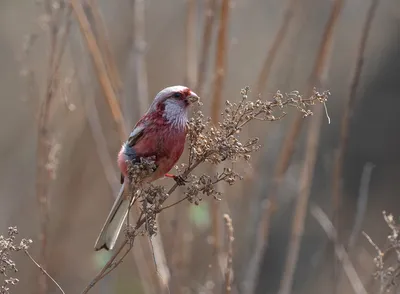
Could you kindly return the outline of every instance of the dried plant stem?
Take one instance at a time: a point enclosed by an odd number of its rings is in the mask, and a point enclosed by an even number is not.
[[[259,75],[256,87],[256,94],[262,93],[266,87],[268,83],[269,77],[272,67],[273,63],[280,48],[285,38],[291,23],[293,16],[293,12],[296,8],[298,0],[289,0],[282,19],[281,25],[274,39],[271,47],[268,51],[267,56],[264,63],[261,71]]]
[[[187,0],[187,6],[186,21],[185,30],[186,34],[185,38],[186,42],[185,50],[186,64],[186,70],[184,84],[191,88],[195,87],[197,70],[196,49],[196,4],[197,4],[195,0]]]
[[[120,92],[122,86],[122,82],[116,65],[114,57],[111,50],[111,46],[107,32],[106,26],[100,11],[97,0],[87,0],[87,5],[93,17],[95,30],[95,34],[99,43],[99,49],[103,51],[103,60],[110,78],[112,84],[115,92],[118,93]]]
[[[232,289],[231,287],[232,279],[232,271],[233,251],[234,231],[232,223],[232,220],[228,214],[225,214],[224,217],[225,223],[227,230],[228,242],[227,257],[227,261],[225,275],[225,292],[226,294],[230,294]]]
[[[128,239],[125,239],[121,245],[115,250],[115,252],[103,268],[93,279],[82,292],[82,294],[86,294],[87,293],[102,279],[107,275],[114,269],[122,262],[122,258],[126,256],[126,254],[123,255],[121,259],[117,262],[115,262],[115,261],[117,257],[122,251],[128,243]]]
[[[332,185],[333,191],[334,219],[335,226],[339,231],[340,227],[338,214],[340,210],[342,189],[342,177],[344,157],[348,142],[349,132],[349,125],[356,99],[357,90],[364,61],[364,55],[372,23],[378,6],[379,0],[371,0],[371,2],[362,31],[360,43],[358,48],[357,59],[351,82],[349,97],[342,117],[341,123],[340,138],[339,145],[335,153],[336,158],[333,170],[333,174]]]
[[[313,206],[311,209],[311,213],[321,226],[327,235],[330,240],[334,243],[334,247],[335,253],[339,261],[341,262],[343,269],[347,276],[351,286],[352,286],[354,293],[359,294],[367,294],[362,282],[350,260],[350,259],[343,245],[339,244],[337,238],[337,232],[331,221],[329,219],[327,215],[323,212],[321,208],[317,206]]]
[[[267,244],[270,218],[275,206],[275,198],[266,199],[263,205],[263,209],[266,213],[262,213],[263,217],[259,224],[258,232],[257,236],[255,249],[251,257],[245,280],[246,280],[246,293],[252,293],[254,292],[257,280],[263,253]],[[281,25],[274,39],[271,47],[268,51],[264,64],[258,78],[256,86],[256,94],[262,93],[268,84],[269,78],[273,63],[280,48],[286,36],[292,20],[294,12],[298,4],[298,0],[289,0],[282,19]],[[283,174],[286,171],[279,171],[279,174]],[[283,164],[288,165],[288,162]],[[272,193],[271,195],[276,195]]]
[[[125,138],[127,133],[124,124],[122,113],[113,87],[110,79],[108,75],[107,70],[102,57],[101,52],[98,46],[95,38],[92,31],[88,20],[79,1],[77,0],[71,0],[71,3],[82,33],[85,37],[87,46],[94,63],[96,70],[97,75],[107,100],[110,106],[113,117],[117,125],[118,131],[120,135],[120,138]]]
[[[200,61],[198,71],[198,78],[196,88],[198,93],[201,97],[204,90],[205,78],[207,70],[207,67],[209,59],[209,50],[211,43],[212,31],[214,23],[215,16],[215,12],[217,7],[217,0],[207,0],[207,6],[205,9],[205,17],[203,33],[201,53],[200,57]]]
[[[221,8],[219,29],[218,31],[217,50],[216,55],[215,74],[214,91],[212,103],[211,116],[212,121],[215,125],[218,121],[218,119],[221,109],[221,102],[224,83],[226,71],[226,60],[227,52],[226,47],[228,35],[228,25],[230,5],[230,0],[222,0],[222,4]],[[212,220],[213,234],[215,242],[215,249],[218,253],[221,245],[221,240],[219,216],[219,203],[216,201],[212,201]]]
[[[50,177],[50,173],[46,170],[46,166],[50,150],[49,120],[51,107],[56,89],[58,85],[58,80],[59,70],[70,26],[69,21],[70,11],[67,9],[65,28],[64,33],[61,37],[61,46],[58,46],[58,39],[57,37],[59,29],[58,24],[58,19],[55,18],[55,13],[53,13],[50,1],[44,1],[45,12],[50,16],[50,51],[48,64],[47,83],[44,97],[40,104],[39,111],[37,150],[37,167],[36,196],[40,205],[41,225],[41,230],[39,238],[41,245],[40,261],[45,267],[46,263],[47,240],[47,234],[49,219],[48,194],[48,188]],[[39,277],[39,293],[46,293],[48,288],[47,281],[44,277]]]
[[[57,287],[60,291],[61,293],[65,294],[64,290],[62,288],[48,272],[38,263],[35,260],[30,254],[27,250],[24,250],[25,253],[34,264],[40,269],[42,273],[50,279]]]
[[[146,45],[145,34],[145,0],[133,0],[134,24],[134,48],[135,52],[134,56],[135,72],[137,92],[136,96],[138,100],[141,113],[145,113],[149,103],[148,84],[146,65],[145,56]]]
[[[294,150],[295,144],[300,133],[303,122],[302,116],[301,114],[297,114],[294,119],[289,130],[286,135],[281,152],[276,165],[274,173],[272,187],[269,194],[267,202],[265,206],[265,210],[262,214],[263,216],[261,228],[263,232],[265,242],[264,251],[268,244],[269,233],[271,222],[271,218],[275,210],[278,190],[282,183],[285,174],[288,167]],[[321,41],[317,57],[311,74],[309,80],[309,88],[308,92],[311,92],[315,84],[318,85],[321,83],[322,75],[326,71],[328,55],[333,39],[334,28],[338,20],[343,4],[343,0],[335,0],[330,17],[325,27],[324,33]]]
[[[320,132],[321,125],[323,116],[323,112],[321,108],[317,108],[314,113],[313,119],[309,128],[307,137],[306,152],[299,185],[299,192],[292,225],[292,234],[290,240],[287,258],[286,259],[284,274],[280,287],[279,294],[287,294],[291,293],[292,285],[302,238],[304,230],[304,226],[308,205],[308,201],[310,193],[314,169],[317,155]]]
[[[362,174],[357,203],[357,208],[353,228],[349,239],[347,251],[351,253],[353,248],[362,229],[362,225],[367,208],[369,189],[370,182],[372,174],[373,168],[375,167],[372,163],[368,162],[364,165],[363,173]]]

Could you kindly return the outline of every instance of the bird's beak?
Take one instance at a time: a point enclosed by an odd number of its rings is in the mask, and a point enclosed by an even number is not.
[[[192,104],[199,101],[200,99],[198,95],[192,91],[190,91],[190,95],[187,96],[187,99],[190,104]]]

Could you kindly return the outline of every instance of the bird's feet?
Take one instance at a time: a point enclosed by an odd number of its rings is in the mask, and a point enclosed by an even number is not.
[[[174,180],[178,186],[184,186],[187,182],[186,178],[185,180],[181,175],[176,176],[178,175],[166,174],[165,175],[166,177],[174,179]]]

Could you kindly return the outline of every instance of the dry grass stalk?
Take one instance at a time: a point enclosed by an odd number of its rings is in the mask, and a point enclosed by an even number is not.
[[[261,71],[259,75],[256,87],[256,94],[264,93],[263,92],[267,85],[269,80],[269,76],[274,62],[277,54],[286,36],[292,20],[294,12],[297,6],[298,0],[289,0],[284,12],[281,25],[274,39],[271,47],[268,51],[267,56],[264,63]]]
[[[362,31],[360,43],[358,49],[355,68],[352,77],[349,96],[344,111],[341,122],[340,136],[339,145],[335,153],[335,162],[333,170],[332,189],[333,187],[333,201],[335,214],[334,219],[336,228],[339,230],[340,226],[338,214],[340,210],[342,189],[342,177],[344,158],[345,152],[348,144],[349,130],[349,125],[355,104],[357,91],[364,62],[365,51],[372,23],[378,6],[379,0],[371,0],[371,1]]]
[[[207,6],[205,9],[205,16],[203,34],[201,51],[199,68],[198,69],[198,78],[196,86],[196,90],[201,98],[204,91],[205,77],[206,77],[208,61],[209,61],[209,49],[211,44],[212,34],[215,16],[215,14],[217,7],[217,0],[209,0],[205,2],[207,2]]]
[[[137,92],[136,99],[138,99],[140,112],[145,113],[149,104],[148,83],[146,66],[145,55],[146,46],[145,33],[145,0],[133,0],[134,22],[134,48],[135,52],[134,56],[135,60],[135,71]]]
[[[44,1],[44,9],[46,14],[49,18],[49,24],[50,50],[48,66],[47,81],[44,98],[39,103],[38,128],[37,153],[37,165],[36,194],[40,208],[40,220],[41,226],[39,240],[41,244],[41,249],[40,258],[41,264],[46,265],[47,239],[47,234],[49,221],[48,192],[48,186],[50,181],[55,175],[55,170],[50,170],[50,154],[52,150],[52,141],[49,128],[49,120],[52,103],[58,87],[59,77],[59,70],[69,32],[70,24],[69,20],[70,14],[69,6],[65,15],[64,33],[59,38],[60,24],[64,10],[60,6],[52,5],[51,1]],[[39,293],[46,293],[48,286],[45,277],[40,276],[38,281]]]
[[[300,133],[303,121],[301,115],[297,114],[294,119],[289,130],[286,135],[280,155],[274,171],[273,181],[271,189],[269,193],[267,202],[263,216],[261,228],[262,228],[265,242],[264,251],[268,245],[269,233],[272,215],[275,209],[278,190],[282,182],[292,156],[296,142]],[[326,70],[329,52],[333,39],[333,35],[334,29],[343,6],[343,0],[335,0],[333,4],[332,12],[326,25],[314,66],[309,79],[309,91],[312,91],[313,85],[318,85],[321,83],[322,75]]]
[[[81,5],[79,0],[71,0],[72,7],[77,19],[82,33],[85,38],[88,49],[93,60],[98,78],[111,110],[114,120],[116,123],[120,137],[121,138],[125,138],[127,133],[124,124],[122,113],[111,81],[108,75],[106,67],[104,63],[102,55],[95,38],[90,26],[89,22]]]
[[[185,32],[186,32],[185,36],[186,44],[185,49],[186,65],[186,69],[184,81],[184,84],[191,88],[195,88],[197,70],[196,37],[196,25],[197,5],[196,7],[197,2],[194,0],[187,0],[187,8],[186,19]]]
[[[224,214],[224,218],[227,231],[228,242],[227,257],[227,261],[225,273],[225,292],[226,294],[230,294],[232,289],[231,287],[232,281],[232,274],[233,268],[232,270],[233,252],[234,231],[233,227],[232,220],[228,214]]]
[[[102,50],[103,61],[105,65],[115,92],[120,93],[122,86],[122,82],[116,64],[114,57],[111,50],[111,46],[108,35],[104,20],[101,14],[97,0],[86,0],[88,10],[90,11],[93,18],[95,30],[95,36],[98,41],[100,50]]]
[[[307,135],[306,153],[300,179],[299,188],[299,193],[293,218],[292,229],[288,252],[286,260],[283,279],[281,280],[281,284],[279,294],[290,294],[292,288],[294,275],[297,263],[302,237],[303,236],[305,219],[307,214],[308,203],[311,187],[313,175],[317,154],[319,141],[320,131],[323,115],[322,109],[319,108],[315,110],[312,122]]]
[[[220,16],[220,22],[218,32],[216,55],[215,74],[214,89],[211,112],[211,119],[214,124],[217,124],[218,119],[221,109],[221,103],[225,77],[226,73],[227,57],[227,44],[229,20],[230,0],[222,0]],[[214,247],[217,253],[219,251],[221,244],[221,224],[219,220],[220,211],[218,202],[212,202],[212,223],[214,242]]]
[[[341,263],[344,271],[345,272],[349,282],[353,289],[354,293],[359,294],[367,294],[362,282],[355,269],[348,255],[344,246],[338,243],[338,238],[337,231],[328,217],[319,206],[312,206],[311,209],[311,213],[321,226],[327,235],[334,245],[334,250],[336,255],[338,259]]]

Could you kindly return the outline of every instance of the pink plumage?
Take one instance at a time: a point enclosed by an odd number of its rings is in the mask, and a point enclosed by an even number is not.
[[[142,157],[147,157],[154,156],[157,167],[156,171],[148,178],[144,180],[148,183],[164,176],[176,163],[179,159],[184,149],[186,134],[186,124],[188,120],[188,108],[191,103],[200,99],[197,95],[188,88],[183,86],[172,86],[164,89],[158,93],[146,114],[141,118],[135,126],[128,139],[122,146],[118,156],[118,163],[121,173],[121,183],[124,184],[127,177],[127,161],[136,162]],[[130,204],[123,185],[107,219],[96,242],[95,251],[104,248],[110,251],[114,246],[127,214],[128,210]]]

